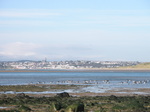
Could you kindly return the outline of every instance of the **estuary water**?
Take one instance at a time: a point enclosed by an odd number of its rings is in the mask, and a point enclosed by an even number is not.
[[[8,72],[10,73],[0,73],[0,85],[17,85],[36,84],[72,84],[91,85],[100,85],[106,87],[117,87],[140,88],[150,88],[150,72],[115,72],[103,72],[105,73],[99,72],[60,72],[36,73],[26,73],[28,72],[20,73],[11,72],[13,73]]]

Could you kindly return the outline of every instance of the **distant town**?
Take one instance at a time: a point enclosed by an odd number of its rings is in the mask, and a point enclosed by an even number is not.
[[[134,66],[140,63],[141,62],[135,61],[84,61],[80,60],[74,61],[70,60],[72,61],[48,61],[45,59],[46,60],[38,61],[27,60],[13,61],[1,61],[0,64],[0,69],[3,70],[7,70],[11,69],[10,70],[14,69],[23,70],[40,70],[38,69],[42,70],[59,69],[84,69],[101,68],[115,68],[129,66]]]

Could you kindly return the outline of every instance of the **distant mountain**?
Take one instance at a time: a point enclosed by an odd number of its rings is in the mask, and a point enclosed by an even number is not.
[[[30,60],[19,60],[16,62],[34,62],[36,61]]]

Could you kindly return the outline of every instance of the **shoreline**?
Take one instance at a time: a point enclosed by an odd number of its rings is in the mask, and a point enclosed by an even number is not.
[[[66,92],[73,96],[79,96],[77,97],[86,96],[109,96],[113,95],[118,96],[135,96],[139,95],[144,96],[150,96],[150,88],[113,88],[109,89],[105,88],[100,88],[100,91],[98,92],[90,91],[89,87],[94,87],[94,86],[76,85],[66,85],[50,84],[44,85],[46,84],[38,84],[34,85],[34,84],[32,85],[6,85],[0,86],[0,95],[4,94],[9,95],[13,95],[17,94],[22,93],[26,94],[30,96],[35,96],[39,97],[42,96],[46,96],[50,97],[51,96],[55,96],[56,94]],[[84,89],[86,88],[87,90]]]
[[[143,111],[145,112],[149,112],[150,110],[150,101],[149,103],[150,95],[150,88],[132,89],[125,89],[121,88],[116,90],[115,89],[109,90],[105,92],[100,93],[88,92],[84,92],[78,93],[75,91],[73,92],[66,92],[52,93],[44,94],[46,93],[38,94],[26,93],[22,91],[29,91],[25,89],[28,89],[33,90],[33,87],[29,87],[32,85],[29,85],[24,88],[20,87],[20,91],[19,93],[17,92],[13,94],[0,94],[0,102],[1,106],[0,107],[0,111],[3,110],[8,110],[18,112],[20,112],[20,110],[24,112],[71,112],[70,109],[79,108],[77,107],[83,108],[83,112],[100,112],[101,110],[105,110],[105,112],[111,112],[113,111],[118,112],[122,111],[122,109],[127,112],[132,112],[130,111],[139,112]],[[56,92],[61,89],[60,85],[54,85],[53,88],[51,84],[49,89],[54,90],[56,90]],[[45,85],[38,85],[34,87],[36,89],[33,91],[38,91],[41,87],[42,89],[43,92],[44,86]],[[1,91],[8,90],[10,90],[9,86],[2,88],[1,87]],[[74,88],[75,90],[78,88],[75,86],[70,86],[69,89]],[[12,90],[19,89],[17,85],[16,87],[11,89]],[[66,87],[68,90],[68,87],[64,86],[63,85],[64,90]],[[56,107],[61,107],[59,108],[56,111]],[[46,89],[47,88],[48,86],[45,87]]]
[[[33,72],[150,72],[150,69],[148,68],[143,69],[145,68],[136,68],[138,69],[132,68],[105,68],[101,69],[49,69],[45,70],[47,69],[41,70],[36,69],[38,70],[30,70],[26,69],[22,70],[17,69],[13,70],[9,69],[11,70],[0,70],[0,73],[7,72],[30,72],[28,73]]]

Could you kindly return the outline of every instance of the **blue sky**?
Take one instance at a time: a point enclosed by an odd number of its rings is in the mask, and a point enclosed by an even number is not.
[[[107,60],[118,61],[150,61],[150,43],[150,0],[92,0],[77,0],[73,1],[69,0],[29,0],[0,0],[0,60],[15,60],[26,59],[41,60],[46,57],[49,61],[56,60],[98,60],[103,61]]]

